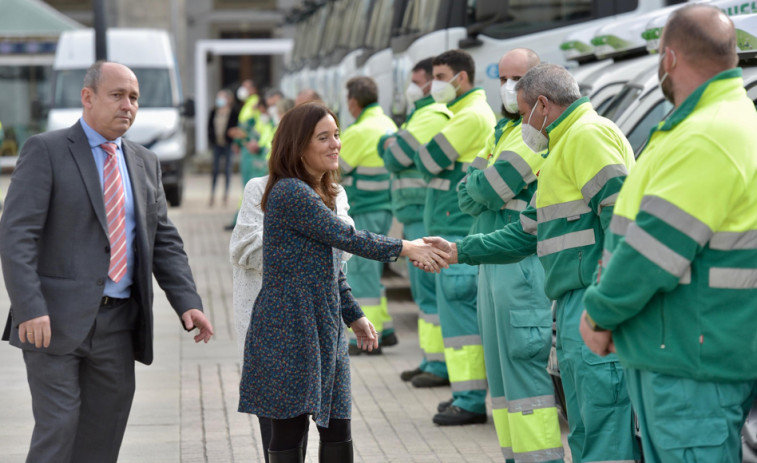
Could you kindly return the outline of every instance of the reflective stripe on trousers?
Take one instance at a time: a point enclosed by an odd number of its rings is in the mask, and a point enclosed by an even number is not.
[[[492,413],[500,445],[506,458],[535,462],[562,461],[563,452],[552,381],[546,369],[552,337],[552,320],[550,303],[543,291],[544,269],[535,255],[515,264],[503,265],[480,265],[478,296],[478,309],[479,325],[484,347],[488,385],[492,400]],[[508,397],[516,399],[509,402]]]
[[[456,264],[436,275],[436,289],[437,301],[445,347],[445,359],[453,393],[454,405],[474,413],[485,413],[486,379],[483,349],[480,339],[476,313],[477,267],[460,264]],[[457,240],[462,238],[454,235],[447,235],[442,237],[448,240]]]

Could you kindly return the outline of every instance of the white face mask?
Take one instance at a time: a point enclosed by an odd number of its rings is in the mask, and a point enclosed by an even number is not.
[[[430,93],[436,102],[445,104],[450,102],[455,99],[457,89],[451,82],[455,80],[459,73],[458,73],[448,82],[437,80],[432,81]]]
[[[418,100],[424,97],[424,92],[423,87],[419,86],[413,82],[410,82],[405,92],[406,100],[409,106],[414,104]],[[428,85],[427,83],[424,87]]]
[[[518,113],[517,97],[517,93],[515,89],[517,82],[509,78],[500,88],[500,93],[501,99],[506,110],[510,113]]]
[[[247,99],[250,95],[248,90],[244,87],[239,87],[237,90],[236,95],[239,100],[243,102],[247,100]]]
[[[538,102],[538,100],[532,109],[527,123],[522,124],[522,137],[523,141],[530,149],[536,153],[540,153],[547,149],[549,140],[541,131],[546,125],[547,116],[545,115],[543,123],[540,129],[537,129],[530,124],[531,118]]]

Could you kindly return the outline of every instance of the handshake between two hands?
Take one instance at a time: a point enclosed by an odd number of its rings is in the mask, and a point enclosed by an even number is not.
[[[440,272],[442,268],[448,268],[450,265],[458,262],[458,257],[456,244],[447,241],[440,237],[426,237],[412,241],[403,241],[403,247],[401,255],[408,257],[414,266],[427,272],[435,273]]]

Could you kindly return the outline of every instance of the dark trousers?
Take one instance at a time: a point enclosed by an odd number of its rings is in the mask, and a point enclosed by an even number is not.
[[[271,419],[271,431],[270,450],[276,451],[287,450],[299,447],[303,447],[303,442],[306,444],[307,433],[309,425],[310,415],[302,415],[288,419]],[[325,428],[317,426],[321,442],[333,443],[351,441],[351,428],[349,419],[332,419],[329,423],[329,427]]]
[[[220,172],[220,165],[222,158],[224,162],[225,181],[224,194],[224,198],[228,196],[232,171],[232,162],[230,145],[224,147],[216,145],[213,148],[212,178],[211,197],[214,195],[218,177]]]
[[[69,463],[89,462],[108,463],[117,461],[131,406],[135,388],[134,361],[132,334],[136,318],[136,306],[129,301],[121,303],[101,306],[95,322],[82,344],[69,355],[53,355],[36,351],[23,351],[32,399],[32,409],[35,422],[30,448],[27,458],[28,463]]]

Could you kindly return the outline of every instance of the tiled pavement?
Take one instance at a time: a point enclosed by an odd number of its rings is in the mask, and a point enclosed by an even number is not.
[[[236,412],[240,366],[234,334],[231,301],[231,271],[227,256],[229,233],[222,228],[230,219],[242,188],[236,182],[228,206],[207,207],[208,176],[191,176],[188,180],[183,207],[170,210],[170,215],[182,235],[205,307],[217,334],[209,344],[196,345],[183,330],[161,291],[156,287],[155,308],[155,363],[148,367],[140,364],[137,368],[137,390],[119,461],[124,463],[167,462],[262,462],[257,418]],[[406,280],[397,277],[385,280],[390,292],[390,311],[394,317],[400,343],[380,356],[352,358],[353,428],[356,462],[503,462],[491,418],[488,424],[463,427],[439,427],[430,422],[437,403],[450,397],[449,388],[416,389],[398,379],[400,371],[415,367],[419,357],[416,330],[416,306],[407,298]],[[31,404],[20,352],[4,343],[0,347],[0,460],[9,463],[23,462],[32,429]],[[307,462],[317,462],[317,433],[311,425]],[[0,317],[5,321],[8,305],[7,294],[0,279]],[[0,190],[7,191],[9,175],[1,175]]]

